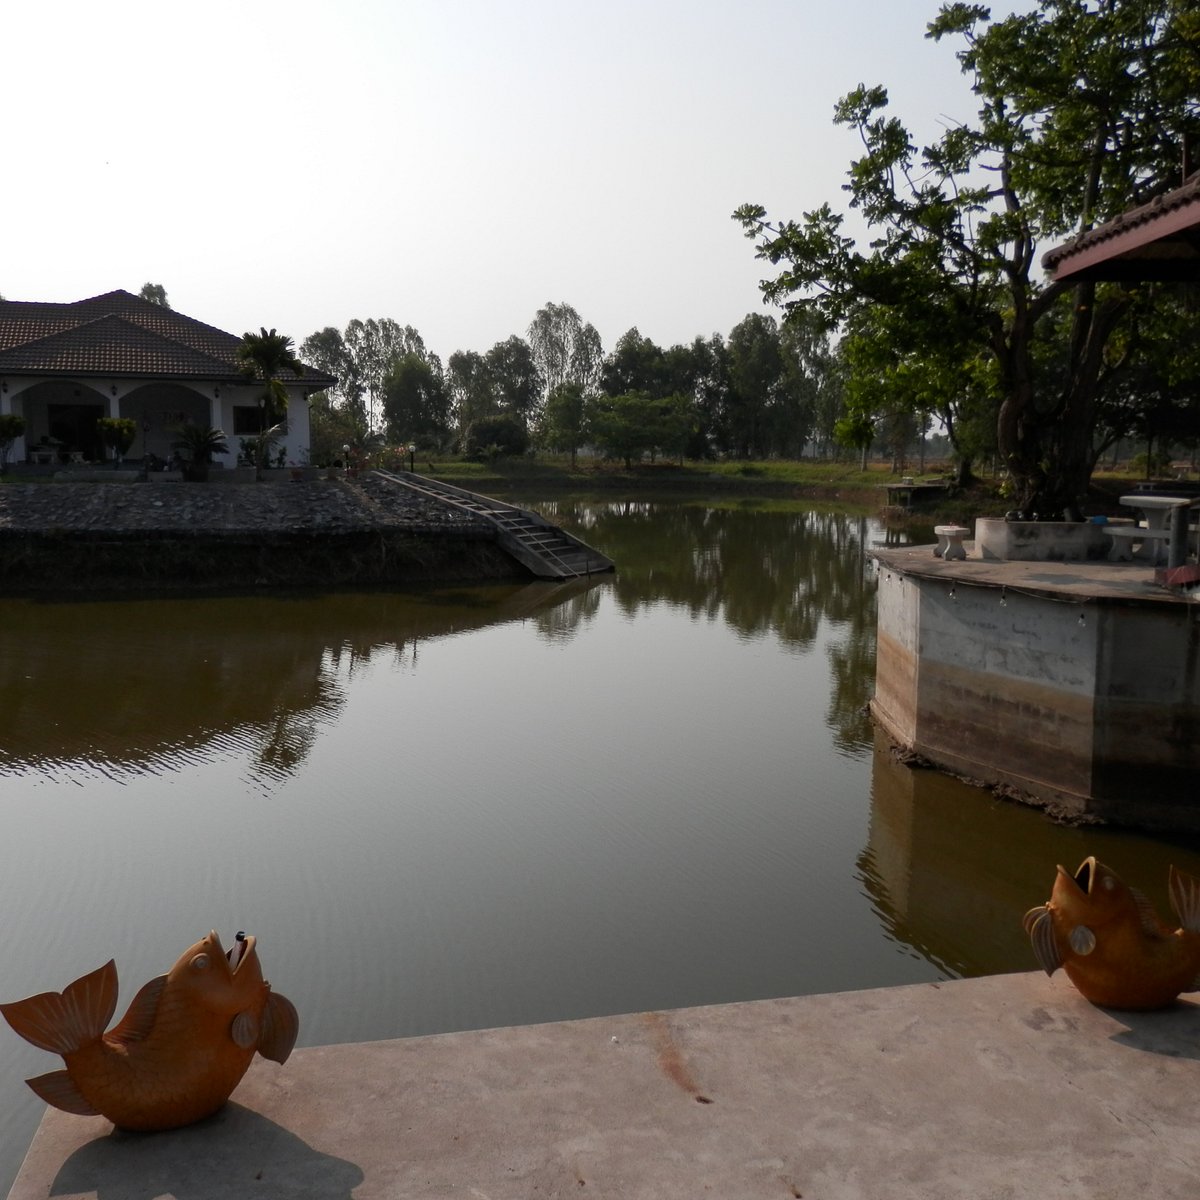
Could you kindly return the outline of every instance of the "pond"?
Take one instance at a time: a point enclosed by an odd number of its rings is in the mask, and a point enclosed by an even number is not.
[[[873,682],[874,588],[868,550],[887,536],[874,520],[790,504],[516,498],[572,529],[618,562],[618,575],[564,586],[540,583],[402,593],[81,602],[0,601],[0,755],[3,1002],[55,989],[115,957],[123,1012],[137,988],[210,929],[255,932],[267,976],[301,1011],[301,1046],[1035,969],[1019,917],[1047,897],[1055,866],[1095,853],[1146,890],[1164,913],[1167,863],[1200,873],[1196,847],[1118,832],[1061,828],[1030,810],[931,772],[909,771],[876,742],[865,708]],[[44,1108],[21,1080],[62,1065],[0,1024],[0,1195],[8,1188]]]

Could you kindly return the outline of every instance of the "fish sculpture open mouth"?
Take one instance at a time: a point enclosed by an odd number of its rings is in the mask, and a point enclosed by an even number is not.
[[[263,979],[255,938],[240,931],[227,953],[214,930],[182,954],[169,971],[140,988],[123,1019],[109,1031],[118,996],[117,972],[113,961],[68,985],[62,993],[48,992],[0,1007],[0,1011],[15,1031],[38,1047],[62,1055],[67,1068],[26,1081],[48,1104],[78,1115],[103,1115],[122,1128],[147,1131],[175,1128],[208,1116],[224,1103],[243,1076],[256,1052],[281,1064],[287,1060],[298,1036],[299,1020],[294,1006]]]
[[[1181,926],[1173,931],[1161,920],[1148,899],[1138,890],[1127,886],[1110,868],[1089,855],[1073,874],[1059,864],[1050,900],[1029,910],[1022,921],[1039,963],[1049,976],[1062,967],[1078,990],[1094,1004],[1123,1009],[1153,1009],[1171,1004],[1181,993],[1200,990],[1200,881],[1172,866],[1169,870],[1169,894]]]
[[[1090,893],[1093,876],[1094,857],[1089,857],[1083,862],[1074,876],[1074,881],[1084,894]]]

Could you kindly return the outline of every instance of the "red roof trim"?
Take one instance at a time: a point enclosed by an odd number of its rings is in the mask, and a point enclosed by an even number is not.
[[[1042,264],[1058,281],[1071,279],[1112,260],[1144,250],[1158,243],[1168,243],[1162,247],[1165,253],[1153,257],[1169,257],[1174,246],[1182,247],[1185,259],[1193,256],[1189,246],[1181,242],[1171,243],[1179,235],[1200,227],[1200,173],[1196,173],[1181,187],[1080,235],[1043,255]]]

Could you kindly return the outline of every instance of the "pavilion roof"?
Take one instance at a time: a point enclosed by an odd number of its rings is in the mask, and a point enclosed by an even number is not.
[[[1056,281],[1200,281],[1200,172],[1196,172],[1180,187],[1081,234],[1044,254],[1041,263]]]

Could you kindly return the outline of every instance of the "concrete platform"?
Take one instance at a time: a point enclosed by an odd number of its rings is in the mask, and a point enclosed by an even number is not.
[[[1029,974],[301,1050],[282,1068],[260,1060],[220,1114],[190,1129],[155,1135],[114,1134],[106,1121],[47,1111],[9,1199],[214,1200],[282,1197],[367,1200],[450,1196],[473,1200],[528,1200],[532,1197],[890,1200],[1055,1198],[1189,1200],[1200,1193],[1200,1007],[1189,1002],[1157,1014],[1119,1014],[1093,1008],[1063,978]]]
[[[966,541],[967,556],[964,560],[947,561],[933,557],[933,545],[897,548],[872,548],[871,555],[885,571],[889,569],[919,577],[943,581],[947,584],[977,585],[1078,603],[1114,601],[1124,605],[1185,606],[1196,601],[1185,595],[1170,591],[1156,583],[1154,564],[1140,561],[1004,561],[979,558],[974,542]]]

